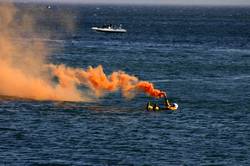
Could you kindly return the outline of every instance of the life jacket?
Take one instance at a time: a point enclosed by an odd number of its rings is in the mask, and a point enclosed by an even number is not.
[[[147,110],[150,111],[159,111],[160,109],[161,108],[157,105],[156,104],[152,105],[151,105],[150,101],[147,105]]]
[[[167,108],[170,110],[174,110],[172,111],[177,110],[178,106],[178,104],[174,103],[173,104],[168,106]]]

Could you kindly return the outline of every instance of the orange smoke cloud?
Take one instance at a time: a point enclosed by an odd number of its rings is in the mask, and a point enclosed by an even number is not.
[[[13,4],[5,2],[6,3],[0,3],[0,69],[1,76],[0,79],[0,95],[11,96],[34,99],[39,100],[56,100],[79,101],[85,101],[89,99],[86,97],[74,87],[65,87],[60,84],[55,84],[51,81],[51,77],[46,66],[46,57],[48,54],[48,50],[44,43],[33,40],[29,40],[36,36],[33,28],[31,19],[26,16],[22,17],[21,13],[16,13],[18,11]],[[22,33],[29,34],[30,38],[28,41]],[[16,14],[18,14],[19,21],[17,21]]]
[[[95,68],[91,67],[85,70],[78,68],[67,67],[64,65],[59,65],[49,64],[46,62],[46,58],[49,53],[45,44],[34,40],[25,41],[22,33],[29,34],[31,36],[36,35],[32,25],[34,21],[26,15],[20,19],[23,21],[19,24],[16,22],[15,17],[17,11],[13,5],[9,3],[0,4],[0,71],[1,75],[0,80],[0,95],[11,96],[41,100],[81,101],[89,101],[94,98],[103,96],[107,93],[118,91],[121,91],[124,97],[129,98],[133,97],[137,92],[142,92],[154,97],[161,97],[166,93],[156,89],[155,90],[153,84],[143,81],[139,81],[138,78],[129,75],[122,71],[113,72],[112,74],[106,76],[101,65]],[[17,29],[23,29],[20,31]]]
[[[160,98],[166,96],[166,92],[158,90],[159,89],[155,89],[153,84],[145,81],[140,81],[136,86],[137,88],[148,94],[153,97]]]
[[[122,71],[113,72],[112,74],[107,76],[104,72],[102,66],[99,66],[95,68],[90,67],[86,70],[70,68],[63,65],[56,66],[54,65],[49,65],[53,73],[59,80],[60,84],[69,86],[70,85],[83,85],[90,88],[95,94],[95,96],[99,97],[103,95],[108,92],[114,92],[120,90],[124,97],[130,98],[134,96],[138,92],[143,92],[153,97],[160,98],[167,94],[162,91],[158,90],[154,88],[153,84],[145,81],[139,81],[136,77],[129,75]]]
[[[0,71],[1,75],[0,80],[1,84],[0,85],[0,94],[2,95],[13,96],[32,99],[41,100],[56,100],[75,101],[79,101],[83,100],[80,94],[73,88],[65,88],[60,85],[55,86],[52,86],[52,83],[46,80],[41,77],[36,77],[27,74],[21,70],[8,65],[7,63],[0,61]]]

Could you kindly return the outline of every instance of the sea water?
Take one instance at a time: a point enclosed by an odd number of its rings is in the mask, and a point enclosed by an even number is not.
[[[179,109],[175,112],[148,112],[144,110],[148,101],[162,102],[140,93],[131,100],[124,99],[119,92],[106,95],[94,103],[76,102],[35,101],[1,96],[0,105],[0,165],[132,165],[250,165],[250,89],[250,9],[242,7],[174,7],[140,6],[64,5],[54,4],[49,8],[44,4],[18,4],[19,9],[34,12],[34,17],[40,21],[40,29],[41,37],[32,40],[42,40],[53,50],[48,62],[56,64],[63,64],[73,67],[85,68],[92,66],[102,65],[107,75],[113,71],[122,70],[141,79],[154,83],[156,87],[166,91],[171,101],[178,103]],[[101,26],[105,24],[122,25],[128,32],[123,34],[111,34],[96,32],[90,29],[94,26]],[[64,15],[74,24],[72,28],[55,23],[55,18]],[[49,36],[43,35],[45,30],[51,32]]]

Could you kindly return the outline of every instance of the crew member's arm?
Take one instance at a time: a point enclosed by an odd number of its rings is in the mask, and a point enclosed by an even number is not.
[[[162,97],[166,98],[166,93],[164,92],[162,92],[158,94],[159,99],[160,98],[164,98]]]
[[[166,103],[167,101],[167,107],[170,107],[171,106],[167,98]]]

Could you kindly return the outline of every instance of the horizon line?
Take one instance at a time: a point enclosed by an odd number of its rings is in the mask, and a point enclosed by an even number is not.
[[[151,3],[129,2],[123,2],[119,3],[113,2],[79,2],[75,1],[67,2],[58,1],[50,2],[47,0],[38,2],[33,0],[25,0],[27,1],[21,0],[3,0],[3,2],[22,3],[27,4],[25,3],[42,4],[67,4],[78,5],[76,4],[83,5],[105,5],[124,6],[163,6],[182,6],[193,7],[191,6],[198,7],[250,7],[250,4],[208,4],[196,3],[192,4],[188,3],[166,3]]]

